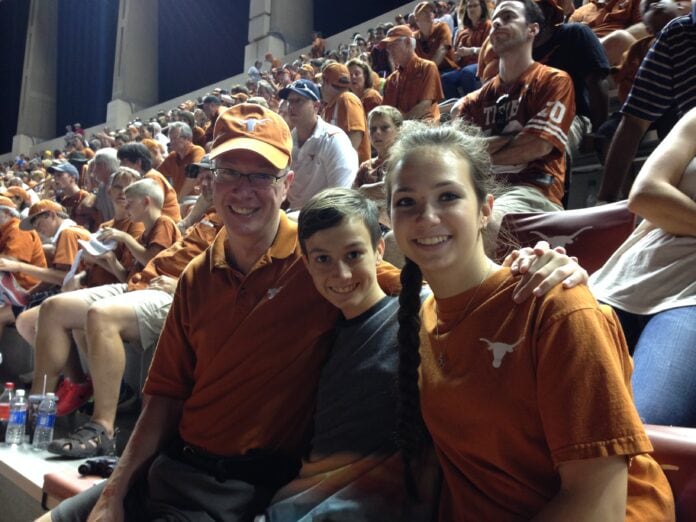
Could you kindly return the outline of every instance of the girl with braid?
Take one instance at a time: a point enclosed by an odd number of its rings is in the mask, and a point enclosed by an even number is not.
[[[438,517],[442,521],[593,520],[674,520],[674,504],[669,484],[657,463],[645,453],[653,450],[633,404],[630,384],[631,362],[618,321],[610,310],[601,309],[586,287],[554,288],[547,294],[515,305],[512,298],[518,277],[485,256],[484,238],[493,207],[493,189],[485,140],[461,125],[434,127],[406,121],[399,139],[390,152],[386,185],[395,237],[407,260],[402,272],[398,338],[400,354],[399,387],[401,398],[398,426],[406,466],[417,461],[428,431],[444,474]],[[425,278],[434,292],[420,307],[419,292]]]

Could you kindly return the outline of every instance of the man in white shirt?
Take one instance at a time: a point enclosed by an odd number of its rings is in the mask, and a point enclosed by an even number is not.
[[[294,82],[279,92],[279,97],[288,102],[288,117],[294,127],[292,133],[293,142],[292,161],[295,177],[287,196],[290,210],[299,210],[315,194],[326,188],[335,187],[352,187],[358,168],[358,156],[349,139],[343,130],[326,122],[319,116],[321,97],[318,87],[311,81],[302,79]]]

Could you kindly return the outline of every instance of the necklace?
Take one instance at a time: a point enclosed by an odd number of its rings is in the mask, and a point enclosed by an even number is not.
[[[440,345],[439,317],[437,302],[435,303],[436,323],[436,333],[437,357],[437,364],[441,371],[445,369],[447,361],[445,353],[446,346],[445,342]],[[457,319],[456,322],[457,323],[466,316],[467,311],[474,300],[483,283],[489,276],[494,265],[495,264],[488,259],[488,269],[474,292],[468,302],[463,311]]]

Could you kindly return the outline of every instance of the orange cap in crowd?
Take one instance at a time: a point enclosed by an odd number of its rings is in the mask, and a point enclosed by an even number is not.
[[[5,194],[9,194],[11,195],[20,197],[25,203],[30,203],[31,199],[28,193],[22,188],[18,186],[12,186],[14,187],[9,187],[5,189]]]
[[[69,217],[62,206],[56,202],[48,199],[43,199],[32,205],[29,210],[28,216],[21,220],[20,225],[20,229],[28,231],[34,229],[33,220],[38,215],[49,212],[53,212],[65,219]]]
[[[215,124],[213,138],[213,147],[209,154],[211,160],[224,153],[236,150],[248,150],[260,155],[278,169],[285,169],[290,163],[293,143],[289,127],[285,121],[277,114],[271,110],[256,104],[241,103],[230,108],[221,113]]]
[[[418,3],[414,10],[414,15],[417,16],[421,13],[427,10],[428,11],[435,13],[435,11],[434,6],[429,2],[425,1]]]
[[[12,200],[4,196],[0,196],[0,210],[4,210],[8,211],[17,217],[18,213],[16,207]]]
[[[347,88],[351,86],[350,77],[350,73],[348,69],[344,64],[337,62],[333,62],[322,69],[322,76],[323,82],[338,88]]]
[[[404,37],[411,38],[413,37],[413,33],[408,25],[398,25],[391,28],[387,33],[386,37],[379,42],[378,47],[383,48],[387,46],[387,45]]]

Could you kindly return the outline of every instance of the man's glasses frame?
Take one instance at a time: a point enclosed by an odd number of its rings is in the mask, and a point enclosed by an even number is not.
[[[287,172],[279,176],[265,173],[253,173],[245,174],[229,168],[216,168],[211,169],[215,182],[221,184],[239,184],[245,177],[251,186],[259,188],[267,188],[276,184],[286,176]]]

